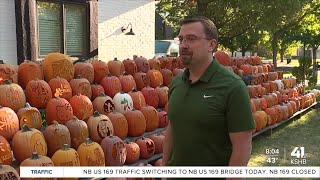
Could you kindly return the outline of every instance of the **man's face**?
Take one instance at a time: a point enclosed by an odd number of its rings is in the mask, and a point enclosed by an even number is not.
[[[199,22],[195,22],[197,23],[191,23],[183,25],[181,27],[178,37],[180,41],[179,52],[181,57],[181,61],[185,66],[189,67],[195,64],[201,63],[203,61],[207,60],[209,54],[213,49],[215,45],[215,41],[213,40],[208,40],[204,32],[204,28],[202,24]]]

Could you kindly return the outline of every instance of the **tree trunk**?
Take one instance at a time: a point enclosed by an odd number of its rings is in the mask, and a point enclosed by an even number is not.
[[[278,40],[278,34],[277,32],[273,34],[272,41],[272,48],[273,58],[274,70],[278,69],[277,68],[277,50],[278,46],[277,48]]]
[[[284,48],[281,48],[280,51],[280,57],[282,63],[284,59],[284,55],[285,51]]]
[[[317,56],[316,52],[318,48],[317,46],[312,46],[313,61],[313,76],[316,77],[318,76],[318,71],[317,62],[316,58],[317,60]]]
[[[242,53],[243,58],[245,55],[246,50],[244,49],[242,49],[241,51]]]

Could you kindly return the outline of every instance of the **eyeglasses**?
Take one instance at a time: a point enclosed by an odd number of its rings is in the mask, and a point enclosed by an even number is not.
[[[179,45],[183,43],[184,42],[187,44],[191,44],[198,40],[202,39],[211,40],[211,39],[205,37],[201,37],[193,35],[189,36],[191,35],[185,37],[179,36],[178,37],[178,43]]]

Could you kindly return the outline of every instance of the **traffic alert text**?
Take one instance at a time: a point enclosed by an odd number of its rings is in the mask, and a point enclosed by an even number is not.
[[[145,166],[137,166],[133,167],[125,166],[118,167],[115,167],[20,167],[21,178],[27,178],[53,177],[57,178],[70,177],[84,178],[103,177],[144,177],[146,178],[151,177],[155,178],[168,177],[176,177],[174,178],[182,177],[197,178],[220,177],[244,177],[248,178],[261,177],[278,177],[299,178],[301,177],[320,178],[320,167],[296,167],[288,166],[290,167],[279,166],[257,167],[212,167],[208,166],[204,167],[200,166],[194,167],[189,166],[185,167],[180,166],[178,167],[167,167]]]

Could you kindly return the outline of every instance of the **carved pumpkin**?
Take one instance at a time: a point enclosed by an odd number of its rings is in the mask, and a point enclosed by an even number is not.
[[[106,136],[101,142],[101,146],[104,152],[105,160],[105,164],[108,166],[120,166],[124,164],[126,159],[126,148],[124,143],[119,137],[115,136]]]
[[[75,115],[78,119],[86,121],[93,115],[93,106],[91,101],[87,96],[83,95],[79,94],[81,95],[76,95],[72,97],[69,101],[71,106],[72,106],[73,111],[73,115]]]
[[[64,144],[59,150],[55,152],[51,159],[52,159],[53,162],[55,166],[80,166],[80,164],[79,155],[77,151],[72,148],[71,147],[70,149],[68,144]]]
[[[70,81],[70,85],[72,90],[72,94],[73,96],[79,94],[79,93],[86,96],[90,99],[91,99],[92,94],[90,82],[87,79],[83,78],[79,75],[76,79],[73,79]]]
[[[148,60],[144,57],[141,56],[134,59],[134,60],[138,70],[139,73],[140,71],[143,72],[147,73],[150,69],[150,65]]]
[[[92,85],[91,86],[92,95],[91,99],[94,100],[95,100],[95,98],[99,96],[101,93],[105,93],[104,90],[104,88],[99,84],[94,84]]]
[[[86,123],[82,120],[80,120],[75,116],[73,116],[71,120],[67,121],[65,125],[66,125],[70,132],[71,140],[71,147],[75,149],[77,149],[80,145],[81,144],[89,137],[88,127]]]
[[[267,124],[268,119],[267,116],[267,115],[265,111],[257,110],[257,111],[253,113],[253,117],[256,125],[256,130],[257,132],[264,128]]]
[[[155,88],[161,85],[162,83],[163,85],[163,77],[161,73],[159,72],[161,71],[155,70],[149,70],[147,73],[147,74],[150,78],[150,86],[154,88]]]
[[[156,92],[159,98],[159,102],[158,107],[163,108],[164,108],[167,102],[168,102],[168,98],[169,88],[166,86],[162,85],[156,88],[155,89]]]
[[[140,158],[145,159],[147,159],[153,156],[155,152],[155,146],[154,142],[149,138],[143,137],[139,139],[135,142],[139,145],[140,149]]]
[[[25,159],[20,165],[20,167],[33,166],[38,166],[47,167],[54,166],[53,162],[49,157],[41,155],[40,154],[39,156],[37,152],[33,152],[30,158]],[[36,178],[39,180],[56,180],[56,178]],[[22,178],[25,180],[32,180],[35,178]]]
[[[271,117],[271,124],[275,124],[278,120],[278,112],[276,108],[272,107],[268,107],[265,111],[267,114],[268,115]]]
[[[174,68],[172,72],[174,77],[184,72],[184,69],[179,68],[175,68],[175,70]]]
[[[113,98],[113,101],[115,105],[115,111],[119,112],[120,113],[125,113],[123,112],[128,111],[132,109],[133,107],[133,101],[131,97],[128,93],[120,92],[121,93],[117,93]]]
[[[19,65],[18,70],[18,75],[19,73],[18,79],[19,85],[24,89],[25,89],[28,82],[37,78],[42,80],[43,78],[42,67],[41,69],[40,65],[34,62],[27,60],[24,61],[24,62]],[[0,71],[1,73],[1,69]]]
[[[3,164],[7,165],[11,165],[12,163],[12,159],[13,159],[10,145],[8,141],[2,136],[0,136],[0,162]]]
[[[95,111],[93,116],[89,118],[89,119],[87,122],[89,133],[90,138],[94,141],[98,143],[99,143],[103,140],[102,139],[108,136],[114,135],[114,130],[113,125],[111,121],[108,116],[101,114],[100,114],[96,111]]]
[[[101,147],[98,143],[94,142],[89,138],[87,138],[85,142],[80,145],[77,150],[78,154],[79,154],[80,166],[105,166],[105,160],[104,153]]]
[[[9,80],[9,81],[14,83],[17,84],[18,84],[18,72],[15,68],[14,65],[8,64],[4,64],[3,61],[0,61],[0,79],[4,80],[5,79]],[[2,84],[1,80],[0,82],[0,86]]]
[[[41,129],[42,125],[42,120],[41,115],[38,109],[33,107],[31,107],[29,103],[26,103],[24,108],[19,109],[17,113],[18,119],[19,117],[20,124],[20,128],[22,128],[24,124],[26,124],[31,128],[35,128],[39,130]]]
[[[134,142],[129,142],[127,141],[125,145],[126,147],[126,159],[125,163],[127,164],[131,164],[137,162],[139,160],[140,154],[140,147]]]
[[[100,83],[104,89],[106,95],[110,96],[112,98],[119,92],[122,90],[121,82],[120,82],[119,78],[115,77],[117,76],[111,76],[113,75],[109,74],[103,78]]]
[[[107,115],[112,123],[114,131],[114,135],[117,136],[122,139],[126,137],[128,133],[128,123],[124,115],[115,111],[113,112],[112,112]]]
[[[20,180],[20,177],[17,171],[12,167],[8,165],[4,165],[0,164],[0,179],[3,180]]]
[[[102,93],[96,98],[95,98],[93,102],[92,102],[94,110],[99,112],[101,114],[107,115],[109,113],[114,111],[115,110],[115,106],[112,98],[108,96],[103,93]]]
[[[33,80],[31,80],[27,85],[25,91],[26,96],[26,100],[30,103],[31,106],[41,109],[45,109],[47,105],[47,104],[52,98],[52,93],[51,89],[49,85],[46,81],[37,79]]]
[[[214,54],[214,56],[218,62],[224,66],[229,66],[231,63],[231,59],[229,55],[223,51],[216,51]]]
[[[126,92],[126,93],[130,91],[134,88],[138,88],[136,87],[136,83],[132,75],[129,74],[125,72],[124,74],[119,77],[119,79],[121,83],[122,91]]]
[[[96,61],[92,63],[92,64],[94,71],[94,82],[99,83],[103,78],[107,74],[109,74],[109,71],[107,62],[99,60],[100,61]]]
[[[131,96],[131,97],[133,101],[133,107],[138,110],[142,108],[141,107],[145,106],[146,104],[146,103],[145,99],[141,91],[137,91],[134,87],[134,89],[131,89],[133,90],[127,93]]]
[[[48,83],[51,89],[52,93],[52,97],[58,97],[58,96],[67,100],[71,100],[70,99],[72,96],[72,91],[71,87],[69,83],[66,79],[62,78],[61,79],[58,75],[57,77],[51,79]]]
[[[39,130],[32,128],[30,128],[26,125],[24,125],[22,129],[15,134],[12,140],[12,148],[14,156],[17,160],[19,162],[21,162],[26,159],[30,157],[34,151],[38,152],[40,156],[41,155],[47,155],[47,144],[43,135]],[[23,141],[20,140],[23,139]]]
[[[157,129],[159,125],[159,119],[157,110],[154,107],[150,106],[145,106],[140,109],[140,110],[143,114],[145,116],[146,122],[146,131],[148,132],[153,131]]]
[[[164,138],[165,136],[161,134],[154,134],[149,137],[154,143],[155,145],[155,154],[157,154],[162,153],[163,147]]]
[[[108,60],[108,64],[109,72],[113,75],[111,76],[115,76],[119,78],[121,74],[123,74],[125,70],[124,63],[123,65],[122,61],[117,60],[117,58],[113,59],[115,60],[109,61]]]
[[[126,111],[124,114],[125,118],[126,118],[128,126],[128,136],[134,137],[142,135],[145,132],[146,128],[146,120],[142,112],[138,110],[133,109],[130,111]]]
[[[58,53],[49,53],[44,59],[43,63],[44,75],[47,82],[48,82],[53,78],[57,77],[58,76],[67,80],[68,81],[70,81],[74,76],[74,72],[75,70],[72,61],[70,57],[64,54]]]
[[[159,102],[159,97],[155,89],[151,87],[147,86],[148,87],[143,88],[141,91],[145,98],[146,102],[146,104],[155,107],[153,108],[158,108]]]
[[[73,109],[71,105],[66,99],[58,97],[55,97],[48,102],[46,109],[46,120],[48,125],[54,124],[53,123],[53,121],[57,121],[61,124],[64,124],[72,118],[74,111],[73,113]]]
[[[122,61],[124,65],[125,69],[126,72],[131,75],[134,76],[135,73],[137,73],[137,67],[134,60],[132,60],[128,58]]]
[[[25,94],[23,90],[18,84],[10,83],[10,81],[6,80],[5,80],[3,85],[0,85],[0,105],[4,107],[8,107],[10,108],[16,112],[21,108],[23,108],[26,101],[26,99]]]
[[[171,61],[166,57],[159,57],[158,60],[160,61],[160,65],[161,69],[166,69],[164,68],[171,69],[172,67],[172,61]]]
[[[147,86],[150,86],[150,78],[146,73],[142,72],[139,72],[135,74],[134,77],[137,87],[138,90],[140,90]]]
[[[167,69],[161,69],[160,72],[162,74],[163,78],[163,85],[168,86],[169,86],[171,81],[173,78],[173,74],[171,70]]]
[[[160,109],[158,109],[159,124],[158,128],[159,126],[159,128],[163,128],[167,126],[169,122],[167,114],[167,112]]]
[[[63,124],[59,124],[57,121],[53,121],[53,124],[52,124],[45,128],[43,134],[46,140],[48,149],[48,156],[50,157],[57,151],[65,144],[71,145],[71,137],[69,129],[64,125]]]
[[[78,77],[78,75],[79,75],[84,78],[88,80],[90,84],[92,84],[94,80],[94,71],[93,67],[91,63],[83,62],[76,62],[78,63],[74,64],[75,71],[74,76],[74,78]]]
[[[161,70],[160,66],[160,62],[159,59],[149,59],[148,62],[149,60],[150,69],[160,70],[159,71]]]
[[[12,109],[7,107],[2,107],[0,104],[0,125],[1,123],[0,130],[0,135],[4,137],[6,140],[11,141],[11,140],[16,133],[17,132],[19,131],[19,120],[16,114]]]

